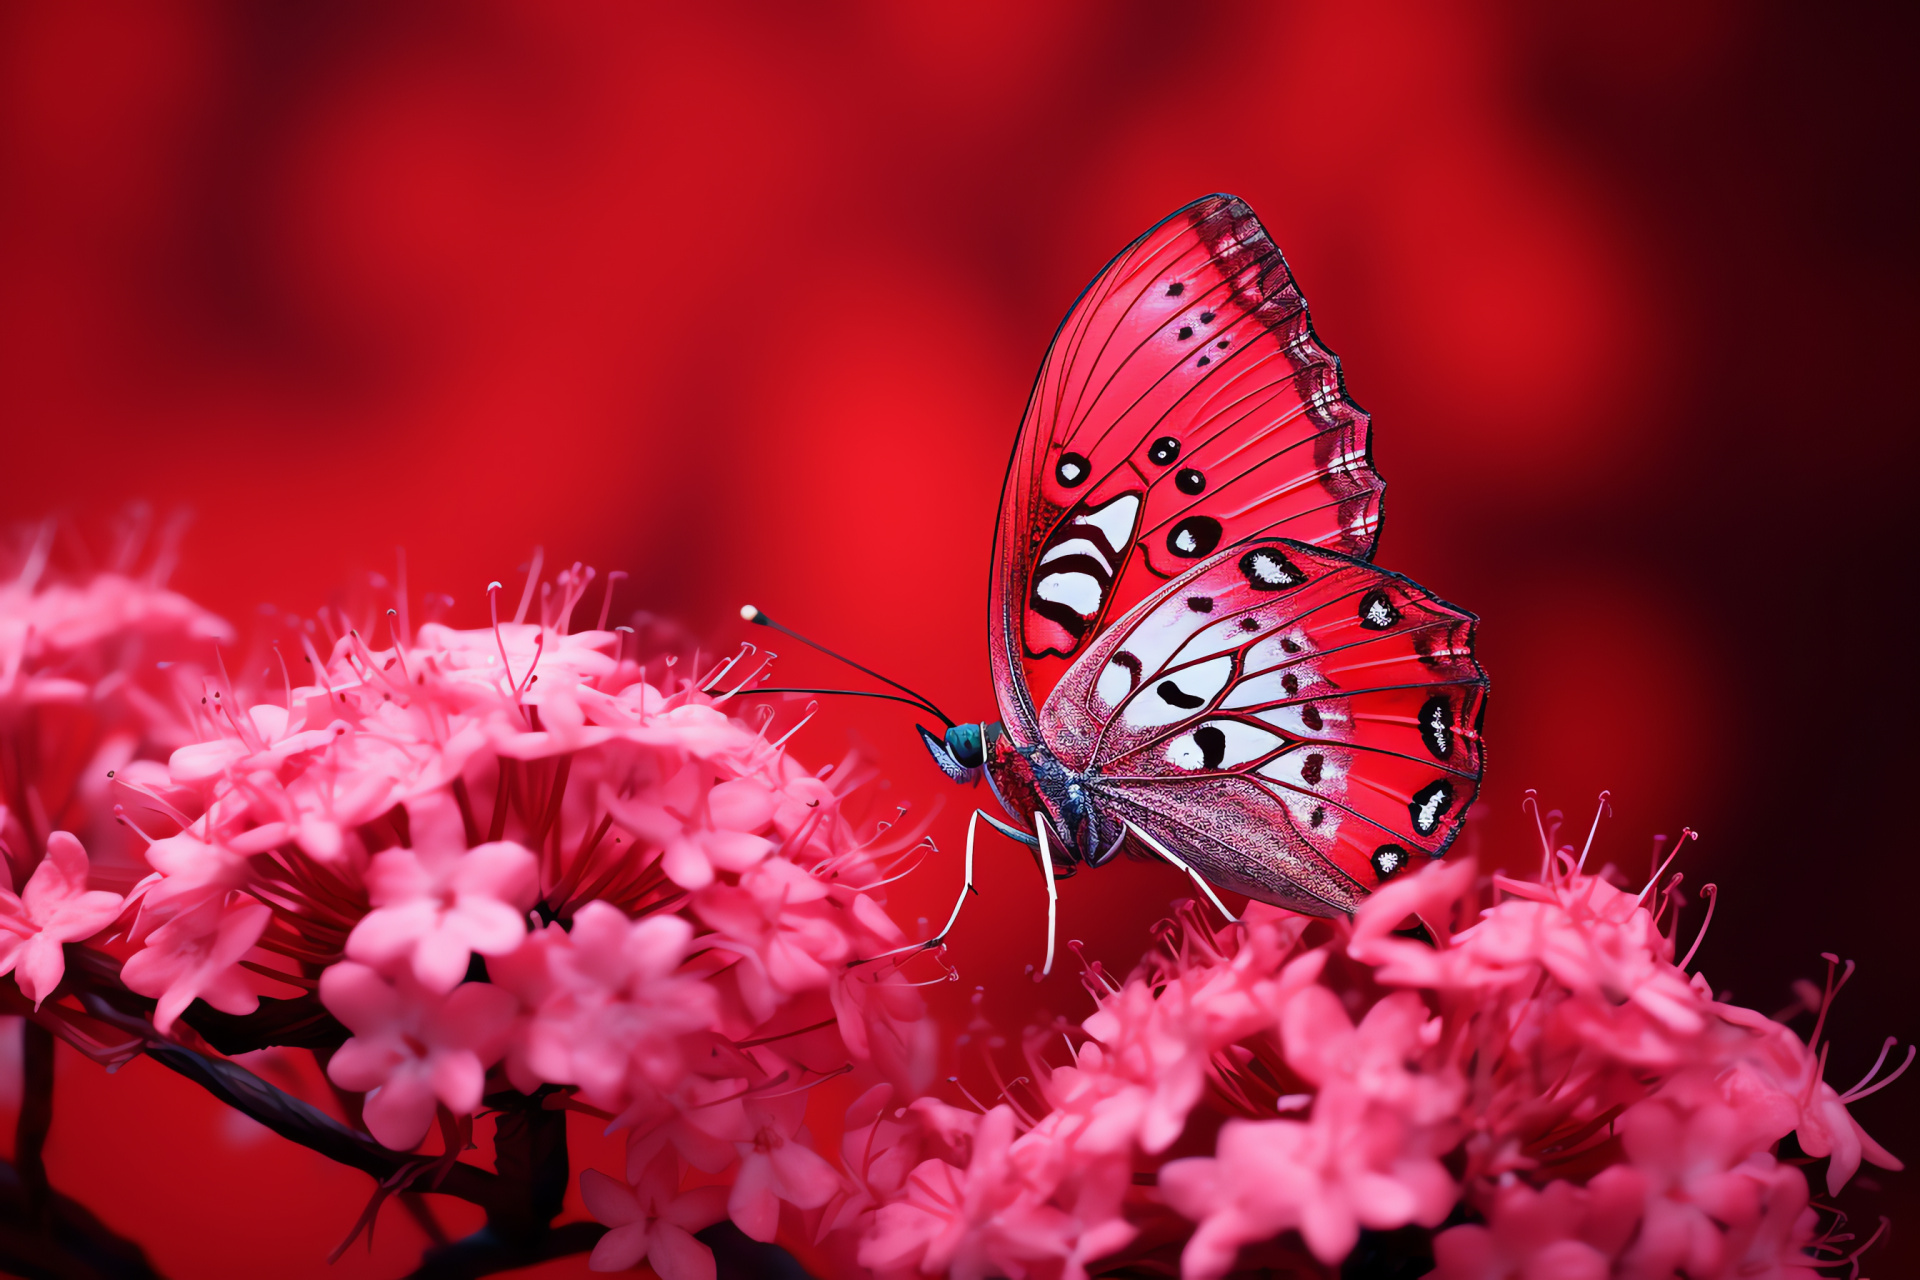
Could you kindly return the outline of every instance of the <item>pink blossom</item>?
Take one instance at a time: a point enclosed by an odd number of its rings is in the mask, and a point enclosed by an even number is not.
[[[1818,1232],[1800,1171],[1775,1159],[1773,1145],[1797,1128],[1809,1153],[1831,1155],[1827,1177],[1837,1190],[1862,1158],[1897,1164],[1857,1128],[1846,1103],[1878,1088],[1871,1078],[1844,1095],[1819,1082],[1817,1054],[1772,1019],[1715,1002],[1703,979],[1686,975],[1660,922],[1672,900],[1622,891],[1565,861],[1538,883],[1495,878],[1491,902],[1469,863],[1437,864],[1387,885],[1361,909],[1350,931],[1319,925],[1328,943],[1306,948],[1307,923],[1255,904],[1239,926],[1217,933],[1190,912],[1125,983],[1088,970],[1095,1003],[1071,1062],[1048,1063],[1028,1047],[1038,1114],[1008,1102],[980,1116],[923,1098],[908,1109],[919,1136],[888,1135],[898,1156],[849,1158],[860,1184],[834,1212],[834,1221],[863,1220],[860,1260],[887,1278],[914,1271],[1079,1277],[1090,1259],[1149,1258],[1183,1238],[1182,1275],[1207,1278],[1266,1262],[1297,1237],[1324,1266],[1339,1264],[1364,1230],[1439,1225],[1463,1197],[1487,1222],[1440,1236],[1445,1275],[1482,1278],[1803,1274]],[[1184,1138],[1201,1116],[1220,1125],[1210,1153],[1158,1163],[1160,1202],[1197,1225],[1187,1228],[1132,1192],[1132,1173]],[[1555,1168],[1591,1169],[1606,1164],[1585,1187],[1553,1181]],[[1424,922],[1432,942],[1395,933],[1409,914]]]
[[[850,1181],[823,1216],[822,1234],[850,1226],[877,1204],[896,1197],[920,1155],[919,1128],[904,1111],[886,1112],[894,1093],[894,1086],[883,1082],[865,1090],[845,1112],[840,1150],[841,1166]]]
[[[227,1013],[248,1014],[258,1008],[258,997],[237,971],[238,964],[265,931],[272,913],[263,905],[240,894],[213,896],[166,922],[147,936],[144,947],[125,962],[121,977],[130,990],[159,999],[153,1023],[163,1035],[188,1005],[198,998]]]
[[[906,1179],[904,1196],[880,1208],[861,1242],[858,1261],[884,1275],[918,1272],[971,1280],[1000,1275],[1024,1278],[1043,1266],[1061,1267],[1074,1252],[1075,1220],[1019,1179],[1012,1159],[1017,1119],[1004,1104],[986,1112],[972,1141],[972,1156],[964,1169],[938,1158],[921,1162]]]
[[[695,977],[676,974],[694,933],[690,924],[679,916],[650,916],[634,922],[608,903],[592,901],[577,912],[570,932],[551,925],[515,953],[492,964],[501,983],[516,992],[531,1014],[514,1043],[513,1075],[529,1091],[541,1082],[577,1084],[594,1104],[619,1111],[632,1103],[636,1087],[649,1097],[678,1083],[686,1070],[679,1037],[710,1025],[716,1010],[714,993]]]
[[[757,962],[754,975],[764,974],[771,987],[754,986],[747,997],[761,1019],[768,1015],[781,996],[827,987],[836,968],[852,956],[852,942],[841,913],[829,901],[831,888],[799,865],[785,859],[768,859],[742,874],[737,885],[713,884],[695,897],[693,907],[702,922],[752,951]]]
[[[1361,1227],[1388,1229],[1415,1223],[1432,1227],[1445,1218],[1456,1198],[1453,1182],[1436,1158],[1416,1148],[1409,1150],[1401,1126],[1347,1093],[1321,1097],[1311,1122],[1230,1120],[1221,1131],[1216,1156],[1175,1160],[1162,1167],[1159,1181],[1171,1205],[1200,1224],[1183,1255],[1183,1276],[1213,1278],[1227,1273],[1240,1247],[1297,1228],[1317,1258],[1335,1264],[1354,1248]]]
[[[1634,1235],[1642,1215],[1646,1191],[1644,1176],[1630,1166],[1619,1165],[1602,1171],[1584,1187],[1558,1180],[1539,1190],[1517,1181],[1497,1191],[1486,1223],[1451,1228],[1435,1238],[1435,1280],[1605,1280],[1614,1275],[1613,1263]]]
[[[364,876],[373,909],[354,928],[346,942],[347,957],[382,969],[406,960],[421,984],[437,992],[451,991],[466,975],[471,954],[501,956],[516,950],[527,933],[524,914],[538,895],[537,865],[533,854],[515,843],[502,841],[459,852],[392,848],[374,856]]]
[[[79,703],[108,691],[96,683],[119,663],[108,651],[115,642],[131,635],[203,642],[232,640],[232,631],[221,619],[156,581],[112,573],[95,574],[80,583],[44,582],[52,532],[49,525],[30,552],[19,576],[0,585],[0,703]]]
[[[748,1097],[745,1106],[750,1136],[736,1145],[741,1160],[726,1203],[729,1216],[750,1238],[773,1241],[778,1224],[779,1202],[784,1201],[804,1210],[824,1206],[843,1186],[832,1167],[800,1139],[805,1107],[805,1094],[793,1092],[784,1097]]]
[[[458,1116],[473,1112],[481,1102],[486,1068],[501,1057],[512,1028],[516,1002],[509,992],[487,983],[464,983],[445,994],[423,986],[405,969],[390,979],[364,964],[348,961],[330,967],[320,978],[320,999],[354,1034],[328,1062],[328,1075],[343,1088],[368,1093],[364,1114],[369,1131],[384,1144],[399,1151],[413,1148],[426,1135],[438,1100]]]
[[[626,1271],[644,1260],[662,1280],[714,1280],[716,1269],[712,1251],[691,1234],[725,1218],[727,1189],[714,1184],[680,1192],[676,1161],[671,1153],[664,1153],[644,1168],[635,1184],[627,1185],[590,1168],[581,1174],[581,1194],[589,1213],[611,1229],[595,1246],[588,1264],[593,1271]]]
[[[662,846],[662,871],[680,887],[695,891],[712,885],[719,873],[742,873],[760,864],[776,847],[763,833],[776,811],[776,794],[762,781],[748,776],[712,784],[712,770],[689,760],[652,800],[624,796],[608,791],[601,800],[624,828]]]
[[[54,831],[47,840],[45,855],[20,896],[13,895],[7,861],[0,856],[0,976],[12,971],[21,990],[38,1007],[59,984],[65,972],[64,943],[81,940],[99,932],[119,916],[124,900],[120,894],[88,890],[89,860],[79,840],[67,831]]]

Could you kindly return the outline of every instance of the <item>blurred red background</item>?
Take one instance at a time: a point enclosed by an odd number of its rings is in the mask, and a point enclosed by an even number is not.
[[[1916,255],[1911,24],[1892,12],[1755,5],[888,4],[810,6],[23,4],[0,11],[0,516],[99,527],[134,498],[196,512],[175,585],[241,623],[262,603],[308,612],[406,547],[414,589],[451,593],[457,621],[484,621],[484,583],[525,565],[531,548],[632,574],[619,606],[672,616],[729,649],[743,599],[922,688],[959,718],[991,718],[983,592],[1000,476],[1034,369],[1062,312],[1107,257],[1165,213],[1213,189],[1246,196],[1284,249],[1374,428],[1390,511],[1379,559],[1481,614],[1492,759],[1473,841],[1487,859],[1531,859],[1518,801],[1529,786],[1583,823],[1603,786],[1615,796],[1601,849],[1637,872],[1653,833],[1700,828],[1681,866],[1724,891],[1702,967],[1736,998],[1771,1012],[1830,949],[1863,965],[1835,1015],[1831,1080],[1850,1084],[1889,1035],[1920,1036],[1909,924],[1916,893],[1912,563]],[[368,1180],[251,1128],[146,1060],[113,1077],[63,1055],[51,1173],[175,1276],[401,1275],[424,1237],[390,1208],[373,1252],[322,1262],[364,1203]],[[1044,899],[1027,854],[994,840],[952,952],[963,981],[932,991],[956,1020],[976,984],[1008,1033],[1043,1008],[1085,1013],[1072,965],[1036,989]],[[898,709],[852,701],[826,708],[796,744],[821,761],[867,743],[902,803],[947,805],[934,830],[946,855],[901,887],[899,911],[939,916],[952,900],[966,803],[928,764]],[[1129,865],[1063,886],[1062,933],[1124,970],[1182,885],[1162,868]],[[1914,1177],[1871,1174],[1852,1203],[1896,1222],[1874,1274],[1920,1272]],[[1920,1157],[1920,1080],[1860,1104],[1864,1125],[1898,1154]],[[792,683],[844,678],[811,654],[784,656]],[[576,1163],[616,1161],[584,1128]]]

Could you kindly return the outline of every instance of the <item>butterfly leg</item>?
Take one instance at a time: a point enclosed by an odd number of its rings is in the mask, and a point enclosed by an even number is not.
[[[938,934],[927,940],[887,951],[854,963],[864,963],[911,951],[927,950],[941,945],[953,930],[969,893],[977,893],[973,883],[975,839],[978,819],[986,818],[990,825],[1017,835],[1024,835],[1006,827],[984,811],[976,809],[970,817],[967,833],[962,889],[948,921]]]
[[[1033,817],[1038,838],[1039,861],[1045,878],[1048,895],[1048,910],[1047,943],[1044,963],[1040,975],[1041,979],[1049,976],[1055,953],[1058,896],[1057,884],[1048,844],[1046,819],[1037,811]]]
[[[977,816],[985,819],[991,827],[1005,836],[1025,845],[1031,849],[1038,849],[1038,838],[1024,832],[996,818],[983,810],[976,810]]]
[[[1125,827],[1169,863],[1189,875],[1206,897],[1229,923],[1237,923],[1237,917],[1226,909],[1209,884],[1185,862],[1152,837],[1130,822],[1126,822]]]

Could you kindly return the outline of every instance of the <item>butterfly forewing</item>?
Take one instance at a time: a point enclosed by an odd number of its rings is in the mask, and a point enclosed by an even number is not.
[[[1103,804],[1172,845],[1208,879],[1270,901],[1316,909],[1351,910],[1361,896],[1414,861],[1443,853],[1457,833],[1482,775],[1480,724],[1487,682],[1472,653],[1474,618],[1403,578],[1361,561],[1288,539],[1259,539],[1221,551],[1139,604],[1086,647],[1053,691],[1040,716],[1039,733],[1065,767],[1091,776]]]
[[[1382,484],[1370,466],[1368,417],[1345,395],[1338,360],[1319,343],[1284,259],[1250,209],[1235,197],[1216,195],[1179,210],[1120,254],[1090,285],[1059,329],[1036,380],[1005,483],[996,534],[991,602],[992,659],[1003,719],[1017,741],[1035,742],[1035,709],[1105,624],[1214,551],[1249,537],[1275,534],[1356,556],[1370,556],[1377,535]]]

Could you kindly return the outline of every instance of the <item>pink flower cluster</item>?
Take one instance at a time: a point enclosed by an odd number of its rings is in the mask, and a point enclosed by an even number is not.
[[[650,1251],[663,1274],[713,1274],[684,1229],[707,1210],[675,1209],[684,1179],[727,1175],[724,1211],[748,1235],[771,1240],[784,1205],[817,1210],[842,1188],[838,1173],[812,1149],[803,1116],[812,1084],[855,1069],[919,1089],[932,1071],[933,1032],[916,993],[889,966],[857,964],[907,941],[881,905],[884,863],[916,838],[885,828],[860,841],[843,807],[864,776],[856,759],[814,772],[800,766],[768,730],[729,716],[709,690],[723,672],[669,684],[673,666],[624,654],[621,631],[566,627],[590,574],[575,568],[545,602],[546,618],[465,631],[428,623],[410,638],[396,617],[384,647],[349,629],[322,655],[310,642],[276,698],[254,701],[211,679],[193,708],[197,740],[116,779],[153,871],[131,894],[124,984],[157,1000],[153,1025],[165,1034],[197,999],[234,1015],[254,1011],[262,995],[313,993],[351,1035],[327,1061],[333,1082],[364,1097],[364,1124],[386,1146],[406,1151],[423,1142],[438,1114],[460,1120],[501,1090],[561,1090],[549,1103],[605,1113],[630,1135],[629,1187],[589,1180],[590,1198],[619,1228],[604,1239],[594,1265],[626,1267]]]
[[[141,548],[143,528],[130,528],[112,556],[115,568],[73,582],[49,571],[55,529],[50,523],[34,531],[14,576],[0,584],[0,754],[10,762],[0,773],[0,975],[11,973],[27,1002],[36,1010],[54,994],[66,973],[64,945],[99,935],[121,915],[125,895],[90,887],[94,872],[82,842],[70,828],[98,830],[113,771],[140,755],[187,742],[189,729],[165,701],[173,661],[233,638],[227,623],[163,585],[172,554],[163,544],[156,563],[139,576],[129,572]]]
[[[1537,879],[1482,878],[1467,860],[1433,864],[1384,886],[1350,922],[1323,922],[1256,904],[1228,928],[1210,928],[1190,904],[1124,982],[1086,963],[1092,1014],[1027,1034],[1027,1074],[1009,1083],[989,1052],[990,1103],[929,1094],[938,1034],[898,965],[915,949],[885,910],[883,887],[921,835],[848,813],[866,774],[856,758],[814,771],[793,760],[770,712],[738,719],[729,703],[761,674],[743,657],[695,675],[631,652],[625,629],[570,629],[591,573],[576,566],[489,628],[409,627],[398,609],[371,628],[296,626],[266,693],[176,655],[230,635],[223,624],[147,577],[44,583],[44,539],[0,597],[0,726],[17,756],[88,762],[72,776],[8,771],[0,830],[0,1000],[108,1061],[162,1038],[199,1054],[268,1001],[334,1033],[318,1051],[335,1086],[359,1098],[358,1123],[393,1152],[414,1152],[437,1126],[454,1161],[476,1114],[515,1107],[590,1111],[626,1135],[625,1169],[581,1175],[582,1199],[601,1224],[594,1268],[649,1266],[666,1280],[712,1280],[716,1262],[696,1233],[727,1219],[756,1240],[803,1241],[882,1280],[932,1275],[1070,1280],[1127,1269],[1206,1280],[1249,1269],[1330,1276],[1370,1232],[1421,1231],[1440,1280],[1787,1277],[1834,1264],[1849,1236],[1780,1147],[1789,1137],[1835,1196],[1864,1162],[1899,1168],[1848,1111],[1906,1068],[1839,1092],[1824,1081],[1827,990],[1810,1036],[1719,999],[1678,949],[1675,881],[1631,893],[1563,848],[1546,856]],[[145,842],[146,877],[88,863],[108,812]],[[845,1074],[862,1093],[817,1142],[816,1085]]]
[[[168,751],[190,740],[190,731],[169,703],[171,665],[183,658],[208,658],[214,644],[233,639],[228,624],[163,584],[172,556],[163,545],[157,564],[140,576],[128,572],[141,547],[139,537],[124,538],[113,559],[118,568],[71,581],[49,570],[55,532],[51,524],[37,530],[12,578],[0,583],[0,738],[20,765],[0,772],[0,844],[5,846],[14,887],[23,883],[44,855],[52,831],[70,828],[87,837],[110,807],[107,795],[109,773],[142,754]]]
[[[1337,1267],[1367,1229],[1440,1228],[1462,1203],[1476,1221],[1439,1230],[1433,1245],[1440,1279],[1805,1276],[1826,1257],[1834,1219],[1812,1209],[1805,1175],[1774,1152],[1790,1133],[1808,1156],[1827,1157],[1826,1189],[1837,1194],[1862,1161],[1901,1167],[1854,1123],[1846,1105],[1888,1081],[1838,1094],[1820,1078],[1825,1052],[1771,1019],[1715,1000],[1703,977],[1687,974],[1660,922],[1670,900],[1622,891],[1561,853],[1539,881],[1480,880],[1470,862],[1437,863],[1380,890],[1350,925],[1330,926],[1255,904],[1240,924],[1216,933],[1190,911],[1159,953],[1119,985],[1089,966],[1097,1012],[1061,1036],[1029,1037],[1030,1090],[1006,1087],[984,1114],[923,1100],[891,1116],[849,1115],[849,1140],[861,1143],[855,1168],[875,1206],[866,1213],[858,1259],[881,1276],[1078,1276],[1171,1254],[1188,1280],[1210,1280],[1251,1264]]]

